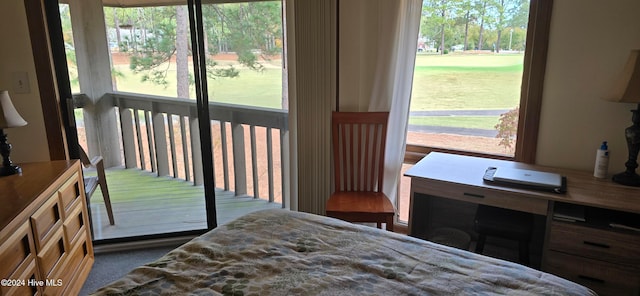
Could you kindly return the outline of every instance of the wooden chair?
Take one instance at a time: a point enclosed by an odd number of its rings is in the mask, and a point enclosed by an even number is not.
[[[383,184],[384,160],[388,112],[332,112],[332,133],[334,164],[335,190],[326,203],[326,210],[327,216],[336,218],[351,222],[375,222],[380,229],[382,223],[386,223],[386,229],[392,232],[395,212],[394,207],[387,196],[382,192]]]
[[[80,158],[81,162],[85,168],[96,168],[97,176],[84,177],[84,182],[85,192],[87,200],[87,205],[89,205],[91,196],[94,193],[98,186],[100,186],[108,216],[110,225],[114,225],[114,218],[110,198],[105,175],[103,159],[101,156],[96,156],[90,159],[82,147],[80,147]]]

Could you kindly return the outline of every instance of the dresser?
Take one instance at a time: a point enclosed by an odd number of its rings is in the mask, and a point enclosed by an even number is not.
[[[623,186],[606,179],[597,179],[589,172],[553,168],[508,161],[432,152],[407,171],[405,175],[411,178],[411,189],[409,219],[409,234],[421,238],[432,227],[429,215],[439,210],[430,208],[433,203],[428,200],[447,200],[460,204],[480,204],[532,213],[542,218],[544,222],[541,265],[542,270],[590,287],[600,295],[640,295],[640,207],[640,188]],[[487,167],[519,168],[557,173],[567,177],[567,192],[563,194],[530,190],[508,186],[502,186],[482,180]]]
[[[84,191],[82,170],[78,160],[65,161],[56,161],[21,164],[23,172],[19,175],[0,177],[0,232],[0,295],[77,295],[88,275],[94,260],[86,200]]]

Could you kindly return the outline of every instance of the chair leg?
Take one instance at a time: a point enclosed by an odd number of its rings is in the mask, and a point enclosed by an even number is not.
[[[376,225],[378,229],[382,229],[382,223],[381,222],[377,222]]]
[[[476,244],[475,253],[482,254],[483,252],[486,239],[486,236],[482,234],[481,233],[478,237],[477,243]]]
[[[104,179],[99,179],[99,183],[103,197],[109,220],[111,226],[115,224],[114,219],[110,197],[106,182]]]
[[[393,232],[394,224],[393,219],[394,221],[394,216],[389,216],[391,217],[387,217],[385,224],[386,224],[386,230],[389,231]]]
[[[526,265],[528,266],[530,262],[529,257],[529,247],[528,249],[529,242],[525,240],[521,240],[519,243],[519,260],[521,264]]]

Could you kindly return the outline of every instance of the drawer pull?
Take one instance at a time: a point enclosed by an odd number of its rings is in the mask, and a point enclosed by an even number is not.
[[[581,279],[599,283],[604,284],[605,282],[604,280],[588,276],[580,275],[577,276]]]
[[[604,248],[610,248],[610,246],[605,244],[592,242],[588,241],[583,241],[584,244],[587,245],[595,247]]]
[[[466,196],[477,198],[484,198],[484,195],[471,193],[464,192],[463,195]]]

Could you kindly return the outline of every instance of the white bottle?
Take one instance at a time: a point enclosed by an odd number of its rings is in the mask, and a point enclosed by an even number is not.
[[[609,155],[608,147],[606,141],[604,141],[601,146],[597,151],[594,172],[594,176],[598,178],[606,178],[608,173]]]

